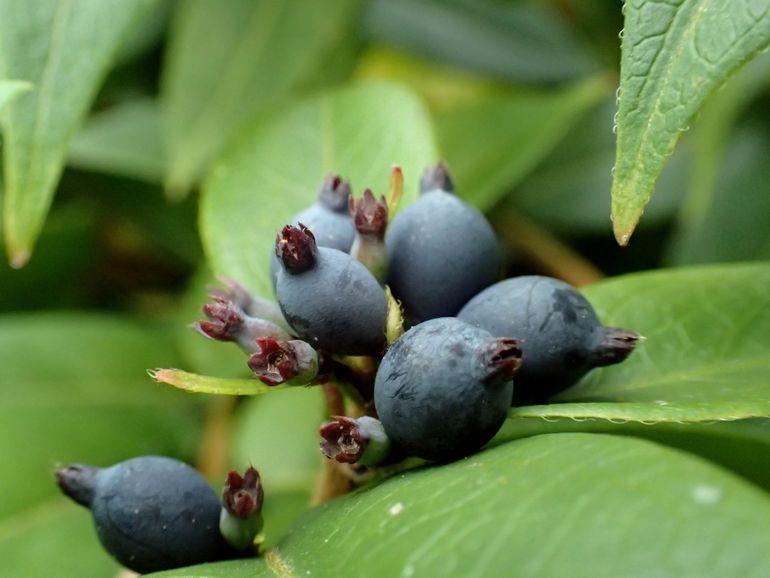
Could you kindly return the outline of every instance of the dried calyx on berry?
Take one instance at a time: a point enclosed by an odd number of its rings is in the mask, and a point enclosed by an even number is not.
[[[275,250],[277,256],[283,265],[284,270],[291,274],[299,274],[312,268],[316,264],[317,246],[313,233],[301,222],[298,227],[288,225],[283,228],[277,237]]]
[[[203,311],[207,318],[196,323],[191,327],[201,334],[213,340],[235,342],[245,351],[250,353],[255,351],[255,340],[264,337],[273,337],[286,340],[290,337],[287,331],[274,322],[250,316],[235,302],[225,297],[215,293],[212,297],[212,301],[203,306]]]
[[[348,207],[348,203],[351,193],[351,187],[349,182],[343,180],[340,176],[330,172],[325,178],[320,189],[318,197],[319,203],[329,210],[340,213],[344,213]]]
[[[230,471],[225,480],[222,496],[223,504],[220,515],[219,528],[222,535],[233,548],[240,551],[252,549],[258,546],[259,538],[263,525],[263,518],[261,512],[264,501],[264,492],[258,471],[253,467],[249,467],[242,477],[237,471]]]
[[[281,340],[273,338],[262,338],[255,341],[255,352],[249,357],[248,366],[262,382],[268,385],[307,385],[314,382],[319,376],[319,354],[307,343],[301,340]]]
[[[350,251],[350,255],[365,265],[380,282],[384,282],[387,264],[387,258],[384,239],[388,221],[388,207],[384,195],[378,201],[370,189],[366,189],[362,197],[356,201],[351,197],[349,201],[349,211],[354,223],[356,235]]]
[[[427,167],[424,170],[420,180],[420,193],[426,193],[432,191],[438,190],[450,193],[454,193],[454,184],[452,180],[447,167],[443,161],[439,161],[436,165]]]
[[[320,428],[320,434],[323,440],[320,446],[322,453],[328,458],[343,463],[355,463],[367,466],[374,466],[382,463],[389,458],[391,447],[390,441],[380,421],[372,417],[364,416],[357,418],[352,418],[344,416],[332,416],[332,419]]]

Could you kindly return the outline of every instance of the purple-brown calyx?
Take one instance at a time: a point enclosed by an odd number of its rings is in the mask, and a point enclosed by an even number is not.
[[[383,240],[388,221],[388,207],[384,196],[381,196],[379,202],[370,189],[366,189],[364,193],[360,199],[356,200],[351,197],[349,200],[349,212],[354,221],[354,225],[359,234],[376,237]]]
[[[260,513],[264,500],[264,492],[259,474],[254,467],[249,467],[242,477],[237,471],[230,471],[227,475],[223,489],[223,501],[225,509],[231,514],[242,519],[249,518]]]
[[[298,227],[290,225],[285,226],[277,237],[275,250],[278,257],[287,272],[294,274],[303,272],[311,268],[315,265],[317,254],[317,247],[314,235],[306,226],[300,223]]]
[[[212,302],[206,303],[203,307],[203,311],[208,319],[199,321],[198,323],[193,325],[194,329],[205,336],[215,340],[224,341],[236,341],[244,323],[244,312],[237,304],[227,298],[212,294]]]
[[[497,338],[490,342],[484,351],[484,358],[487,378],[486,382],[506,382],[512,380],[514,376],[520,368],[522,361],[522,351],[517,340],[512,338]]]
[[[320,447],[323,454],[328,458],[343,463],[357,463],[365,451],[369,442],[357,420],[343,416],[332,416],[331,421],[327,422],[319,430],[323,440]]]
[[[300,372],[296,351],[290,342],[280,340],[273,338],[256,339],[257,351],[249,357],[248,366],[262,382],[268,385],[279,385],[296,377]]]
[[[591,354],[592,367],[598,367],[611,365],[619,363],[626,359],[634,350],[640,338],[639,334],[633,331],[620,328],[606,327],[601,327],[598,345]]]
[[[421,193],[425,193],[437,190],[451,193],[454,192],[454,185],[447,168],[443,161],[439,161],[436,165],[427,167],[422,174],[420,182],[420,189]]]
[[[328,209],[335,212],[344,212],[347,208],[351,192],[351,188],[349,182],[343,181],[341,177],[330,172],[325,178],[319,192],[319,202]]]

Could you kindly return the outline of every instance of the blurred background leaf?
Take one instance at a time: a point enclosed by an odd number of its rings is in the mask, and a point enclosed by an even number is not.
[[[1,0],[0,14],[13,16],[0,18],[0,77],[28,81],[34,85],[32,92],[14,103],[3,115],[5,186],[4,204],[5,242],[10,262],[16,267],[24,265],[29,259],[49,208],[63,165],[69,140],[86,113],[107,70],[112,63],[121,41],[141,13],[151,5],[152,0],[106,0],[95,4],[68,0],[41,0],[35,1]]]
[[[169,194],[174,197],[184,196],[202,175],[228,138],[255,113],[264,108],[279,103],[303,86],[306,79],[314,76],[319,80],[318,69],[334,68],[338,46],[355,41],[350,25],[358,10],[358,0],[331,0],[321,3],[310,0],[299,0],[290,4],[263,0],[193,0],[176,4],[164,73],[162,101],[166,118],[165,133],[168,156],[166,183]]]

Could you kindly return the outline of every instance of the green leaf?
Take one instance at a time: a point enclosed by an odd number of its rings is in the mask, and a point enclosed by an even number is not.
[[[408,52],[423,55],[433,61],[437,60],[480,72],[493,77],[515,82],[547,83],[576,79],[590,72],[595,66],[576,34],[574,27],[566,26],[555,11],[533,3],[506,3],[477,0],[374,0],[368,3],[364,19],[364,27],[368,34],[380,43],[399,46]]]
[[[175,196],[183,196],[197,181],[231,135],[256,112],[281,101],[291,94],[320,68],[327,68],[343,45],[350,42],[348,30],[358,10],[358,0],[331,0],[320,3],[313,0],[299,0],[289,3],[260,0],[220,0],[196,0],[177,3],[164,73],[162,95],[166,114],[165,138],[169,155],[166,179],[168,191]]]
[[[606,77],[596,77],[559,91],[522,93],[493,97],[441,111],[436,117],[436,126],[440,145],[455,180],[459,194],[484,211],[489,210],[550,152],[577,120],[611,91],[611,85]]]
[[[217,273],[231,277],[261,295],[269,296],[272,292],[269,276],[269,261],[277,233],[295,213],[313,203],[325,174],[332,170],[350,181],[356,193],[368,186],[378,193],[388,192],[391,166],[398,165],[402,167],[406,182],[402,208],[415,198],[419,176],[425,166],[438,160],[428,115],[421,102],[408,89],[392,84],[360,84],[320,94],[288,108],[274,118],[256,122],[249,126],[218,161],[205,185],[201,208],[201,233],[210,264]]]
[[[0,79],[0,114],[5,107],[20,95],[31,90],[32,90],[32,85],[26,82]]]
[[[543,415],[643,421],[688,421],[723,420],[770,416],[770,292],[770,264],[739,264],[661,271],[629,275],[604,282],[588,288],[586,293],[604,324],[637,330],[644,338],[629,359],[618,365],[594,370],[579,384],[556,397],[557,401],[574,402],[564,407],[522,409]]]
[[[151,5],[151,0],[107,0],[96,2],[81,0],[0,0],[0,68],[0,76],[31,82],[35,88],[26,97],[17,101],[3,114],[5,186],[4,210],[6,247],[11,263],[16,267],[23,266],[29,259],[51,203],[64,162],[69,141],[85,115],[103,78],[114,58],[121,41],[133,22]]]
[[[75,137],[69,149],[68,164],[76,168],[141,179],[153,183],[162,183],[165,167],[160,132],[161,120],[159,107],[155,101],[150,99],[131,100],[104,111],[96,113],[89,118]]]
[[[652,193],[656,180],[679,137],[709,95],[743,64],[770,43],[770,4],[765,0],[754,2],[726,3],[719,0],[679,0],[673,3],[633,0],[625,4],[625,27],[622,46],[620,96],[617,123],[617,145],[612,197],[612,211],[615,236],[620,245],[626,245]]]
[[[507,420],[492,442],[493,446],[511,440],[547,433],[576,432],[605,433],[643,438],[699,455],[740,475],[766,490],[770,490],[770,461],[756,459],[760,455],[767,455],[770,451],[770,419],[751,419],[731,422],[685,423],[658,422],[654,424],[630,421],[622,422],[598,419],[550,418],[520,418]]]
[[[378,485],[332,501],[304,516],[265,562],[286,571],[277,575],[330,577],[370,572],[385,576],[635,576],[721,578],[725,576],[766,576],[770,571],[770,497],[747,482],[696,457],[643,440],[595,434],[558,434],[539,436],[499,446],[450,465],[426,468],[390,478]],[[164,576],[219,576],[188,568]],[[253,564],[254,576],[264,575],[261,565]]]
[[[265,558],[259,559],[247,559],[205,564],[181,569],[176,569],[145,575],[154,578],[266,578],[284,577],[289,578],[290,574],[282,574],[278,571],[273,572]]]
[[[86,510],[72,503],[61,502],[52,474],[57,464],[73,462],[107,465],[142,454],[161,454],[189,459],[197,439],[202,415],[197,398],[154,385],[145,373],[145,368],[179,359],[170,339],[161,331],[116,318],[75,314],[18,315],[4,317],[0,329],[0,365],[3,369],[3,386],[0,390],[0,404],[3,408],[3,433],[0,437],[0,477],[3,481],[3,498],[0,505],[0,572],[5,563],[16,565],[10,575],[96,575],[99,569],[114,567],[100,548]],[[88,559],[98,561],[90,571],[69,572],[64,568],[77,568]],[[43,558],[43,551],[53,555]],[[34,528],[40,535],[30,534]]]
[[[247,395],[260,395],[281,388],[280,386],[269,386],[256,379],[246,379],[224,378],[199,375],[176,369],[156,369],[149,372],[150,377],[159,383],[171,385],[188,392],[238,396]]]

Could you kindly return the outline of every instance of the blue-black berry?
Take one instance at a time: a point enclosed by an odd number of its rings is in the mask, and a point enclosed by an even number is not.
[[[524,354],[522,367],[516,379],[513,401],[514,405],[546,402],[548,398],[574,384],[592,368],[619,363],[633,351],[638,336],[635,332],[602,326],[591,304],[572,286],[559,280],[542,276],[523,276],[502,281],[484,290],[467,303],[459,313],[458,317],[497,336],[512,336],[519,340]]]
[[[354,224],[348,213],[351,190],[350,184],[334,174],[329,174],[324,180],[315,203],[292,217],[289,222],[295,226],[301,223],[312,231],[318,246],[331,248],[349,253],[355,237],[355,229]],[[276,277],[280,268],[278,259],[274,253],[271,256],[271,279],[274,291],[276,287]]]
[[[486,331],[454,318],[438,318],[417,325],[401,336],[390,348],[380,364],[375,381],[375,404],[379,418],[391,442],[406,454],[437,461],[451,461],[473,453],[490,440],[502,425],[508,411],[513,388],[513,376],[521,362],[521,351],[514,339],[496,338]]]
[[[388,258],[387,281],[395,297],[401,301],[407,314],[416,322],[438,317],[455,315],[470,298],[496,280],[499,266],[498,245],[492,228],[480,212],[454,195],[450,178],[443,163],[426,170],[421,181],[422,194],[417,201],[397,214],[388,228],[385,240]]]
[[[106,550],[123,565],[139,573],[146,573],[218,560],[229,554],[229,549],[219,531],[220,503],[215,492],[198,472],[187,464],[174,459],[156,456],[144,456],[125,461],[104,469],[77,464],[67,466],[56,471],[57,482],[65,494],[91,510],[99,539]]]
[[[276,293],[281,310],[298,337],[317,349],[341,355],[378,355],[385,345],[385,334],[388,305],[383,289],[367,268],[348,254],[337,250],[317,246],[311,232],[305,227],[286,226],[276,240],[276,253],[280,258],[282,266],[277,277]]]

